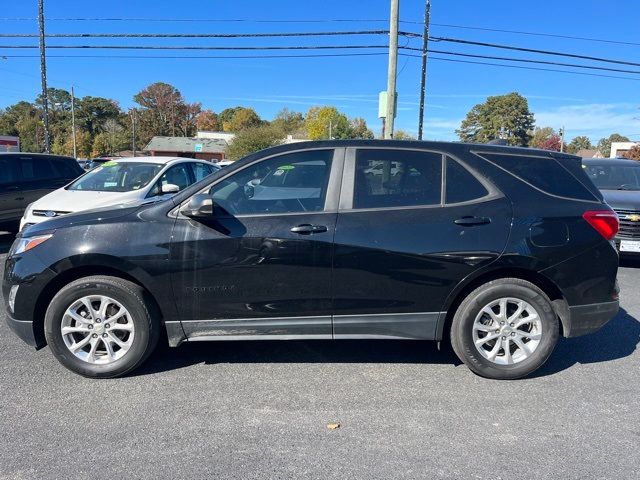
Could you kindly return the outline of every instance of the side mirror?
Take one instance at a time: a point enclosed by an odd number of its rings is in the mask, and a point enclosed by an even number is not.
[[[185,206],[180,209],[181,214],[188,217],[193,218],[211,217],[213,214],[213,200],[210,195],[202,194],[195,194]]]
[[[180,191],[180,187],[178,185],[172,184],[163,184],[161,188],[161,193],[164,194],[176,193]]]

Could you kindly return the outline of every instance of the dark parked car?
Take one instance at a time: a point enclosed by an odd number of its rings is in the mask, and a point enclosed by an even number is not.
[[[69,215],[27,228],[16,240],[8,254],[2,291],[7,304],[9,325],[27,343],[39,349],[48,343],[56,358],[70,370],[91,377],[115,377],[133,370],[149,356],[164,329],[171,345],[209,340],[308,339],[362,339],[451,340],[454,351],[477,375],[507,380],[525,376],[544,364],[561,336],[572,337],[596,331],[618,312],[617,253],[611,241],[619,227],[617,217],[581,167],[580,158],[551,152],[495,146],[402,141],[324,141],[278,146],[249,156],[191,186],[166,201]]]
[[[585,159],[583,163],[589,177],[601,191],[605,200],[614,210],[619,215],[620,227],[615,239],[616,246],[622,254],[640,254],[640,161],[627,159]]]
[[[82,169],[74,158],[62,156],[43,154],[19,153],[0,153],[0,229],[18,229],[18,223],[28,205],[46,194],[63,186],[84,173]]]

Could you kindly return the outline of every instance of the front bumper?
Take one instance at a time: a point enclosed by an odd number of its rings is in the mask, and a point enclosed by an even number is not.
[[[7,312],[6,318],[6,322],[10,329],[22,340],[27,344],[37,349],[42,348],[45,344],[43,340],[39,340],[34,331],[33,325],[33,321],[13,319]]]
[[[595,332],[616,316],[619,310],[619,300],[614,301],[587,305],[573,306],[569,306],[569,311],[568,322],[563,323],[565,337],[575,337],[584,335]]]

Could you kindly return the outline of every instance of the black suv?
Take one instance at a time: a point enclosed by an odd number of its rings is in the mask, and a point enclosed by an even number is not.
[[[583,164],[589,177],[602,192],[605,200],[614,210],[619,215],[620,227],[615,239],[616,245],[622,255],[640,255],[640,161],[628,159],[584,159]]]
[[[88,377],[115,377],[133,370],[146,359],[165,330],[170,346],[192,341],[266,339],[367,339],[450,340],[457,355],[478,375],[501,379],[520,378],[544,364],[561,335],[568,337],[594,332],[618,312],[617,268],[618,256],[612,241],[618,227],[617,217],[585,173],[578,157],[543,151],[483,145],[377,140],[309,142],[275,147],[244,158],[163,202],[67,215],[27,228],[16,240],[7,257],[3,287],[11,328],[27,343],[40,349],[48,342],[54,355],[68,368]]]
[[[18,223],[28,205],[50,192],[65,185],[85,172],[75,159],[71,157],[43,154],[21,153],[0,153],[0,229],[17,229]]]

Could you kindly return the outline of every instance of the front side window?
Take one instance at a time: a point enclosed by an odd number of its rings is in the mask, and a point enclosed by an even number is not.
[[[73,160],[68,160],[57,158],[49,159],[53,164],[60,178],[72,179],[77,177],[82,173],[77,170],[71,162]]]
[[[6,158],[0,158],[0,185],[4,184],[8,184],[15,181],[13,167],[13,163],[10,159]]]
[[[67,187],[68,190],[95,191],[125,192],[138,190],[148,185],[162,169],[164,165],[145,162],[123,162],[111,161],[105,163],[86,174]]]
[[[315,151],[294,152],[262,161],[246,168],[213,186],[210,191],[219,214],[266,214],[316,212],[323,210],[333,154],[333,150],[313,150]]]
[[[213,173],[217,169],[213,165],[209,165],[200,163],[191,164],[195,179],[196,183],[197,182],[203,179],[207,176]]]
[[[189,167],[187,163],[183,163],[171,167],[164,172],[150,191],[147,197],[162,195],[162,187],[165,185],[170,184],[178,186],[180,191],[187,187],[191,184],[189,173]]]
[[[388,150],[362,149],[357,152],[355,178],[353,207],[357,209],[439,205],[441,201],[442,165],[442,155],[437,153],[403,150]]]

